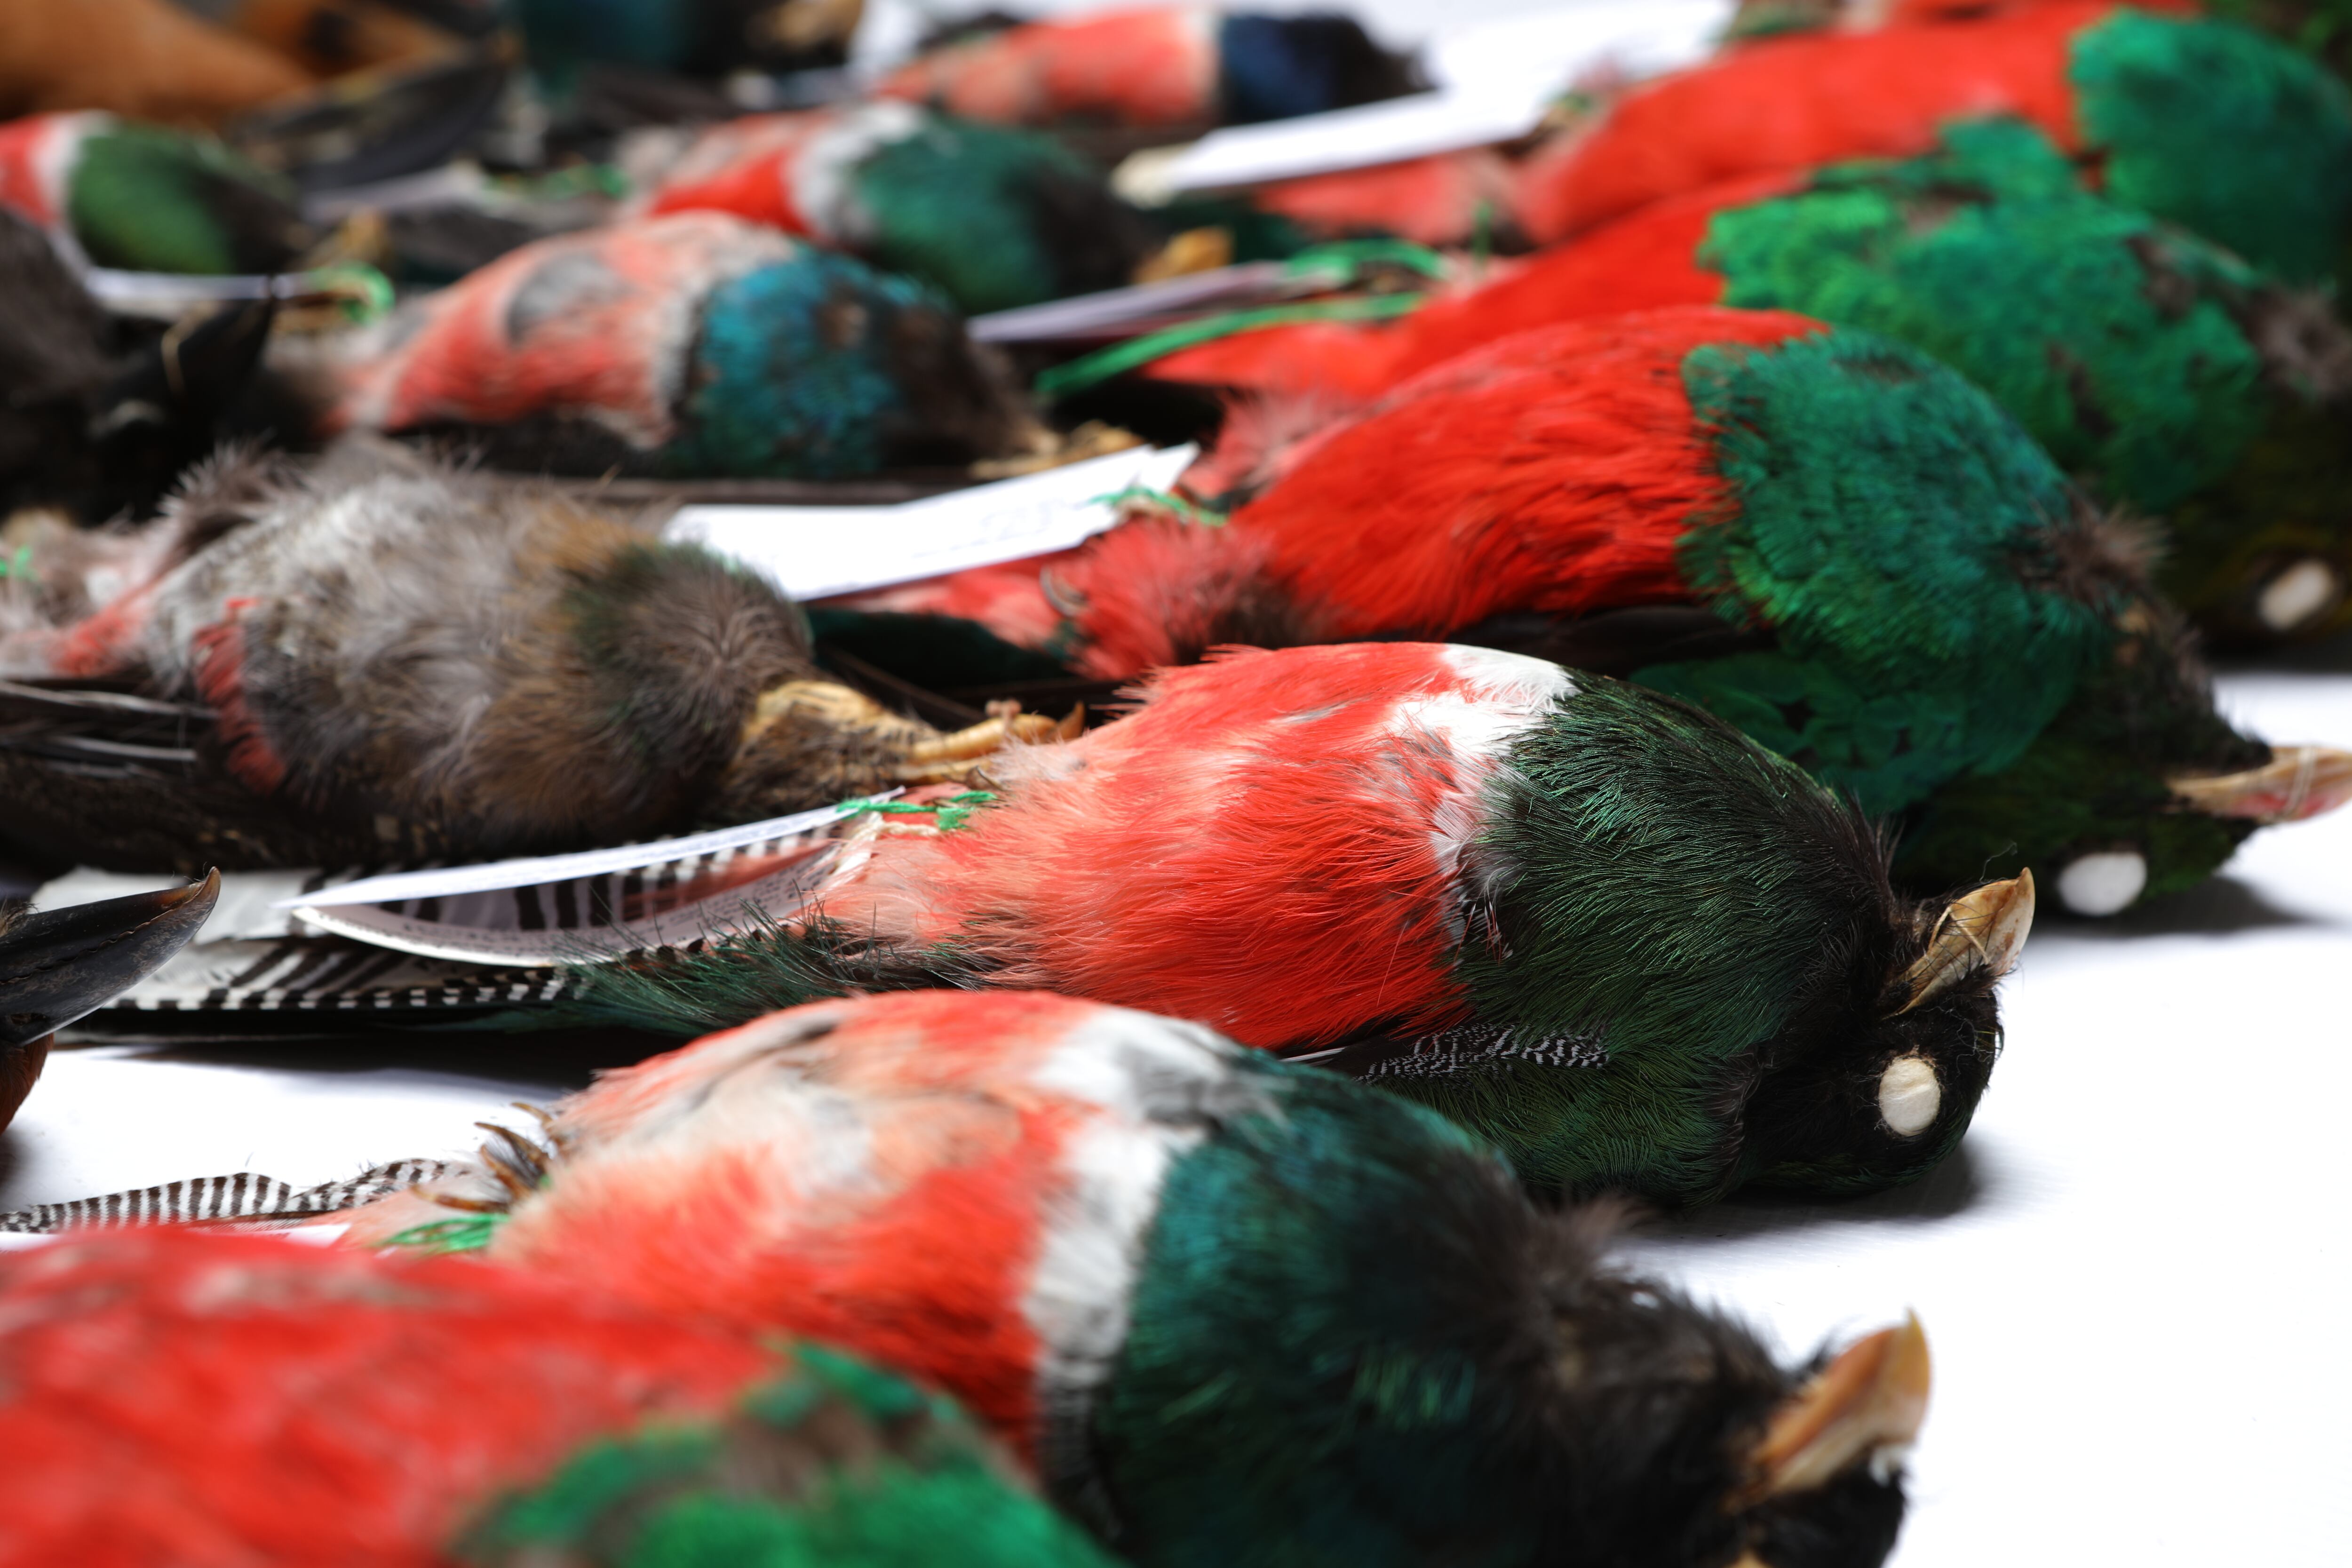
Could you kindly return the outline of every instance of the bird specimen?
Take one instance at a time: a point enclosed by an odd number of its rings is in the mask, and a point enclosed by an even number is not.
[[[1006,27],[928,51],[883,80],[880,96],[914,100],[965,119],[1041,126],[1079,121],[1136,128],[1195,127],[1277,120],[1394,97],[1418,85],[1411,61],[1382,50],[1352,18],[1331,13],[1273,16],[1179,5],[1108,10]]]
[[[150,332],[110,319],[59,256],[44,232],[11,212],[0,212],[0,517],[27,507],[58,507],[84,521],[98,522],[124,510],[148,512],[186,466],[214,447],[217,431],[254,380],[273,314],[267,301],[235,304]]]
[[[2093,492],[2170,524],[2159,584],[2216,640],[2237,646],[2326,635],[2352,618],[2352,542],[2339,500],[2352,476],[2343,426],[2352,382],[2352,338],[2321,299],[2291,290],[2186,232],[2083,191],[2063,156],[2039,132],[2013,121],[1955,126],[1937,153],[1907,161],[1852,163],[1798,175],[1769,174],[1659,202],[1542,254],[1493,284],[1436,301],[1392,326],[1313,323],[1216,340],[1160,361],[1150,374],[1170,379],[1369,398],[1429,367],[1509,332],[1629,310],[1700,302],[1791,310],[1884,333],[1930,352],[1984,387]]]
[[[952,1394],[1015,1447],[1054,1497],[1127,1560],[1146,1564],[1636,1562],[1675,1564],[1878,1563],[1901,1521],[1900,1456],[1925,1412],[1927,1352],[1916,1322],[1864,1339],[1813,1378],[1783,1368],[1732,1321],[1606,1264],[1596,1224],[1540,1216],[1492,1154],[1422,1107],[1233,1046],[1202,1026],[1040,994],[930,992],[816,1005],[773,1016],[614,1075],[552,1108],[545,1144],[499,1133],[473,1167],[355,1213],[347,1239],[458,1248],[653,1310],[828,1342]]]
[[[292,60],[210,23],[171,0],[79,0],[68,5],[31,2],[0,6],[0,117],[93,109],[175,124],[215,125],[308,89],[313,79]]]
[[[1142,216],[1113,195],[1097,170],[1044,133],[948,119],[902,102],[887,101],[793,113],[749,116],[705,129],[662,171],[639,205],[646,213],[719,210],[855,253],[887,269],[919,278],[942,289],[964,310],[978,313],[1125,285],[1154,243]]]
[[[949,1562],[1025,1568],[1101,1568],[1105,1556],[1013,1477],[999,1450],[945,1400],[884,1371],[817,1346],[792,1346],[614,1303],[593,1289],[457,1260],[383,1258],[266,1238],[152,1230],[70,1240],[0,1258],[0,1447],[25,1489],[0,1525],[0,1564],[164,1564],[185,1568],[331,1563],[354,1568],[578,1564],[908,1564]]]
[[[68,241],[97,266],[145,271],[203,274],[258,273],[280,271],[316,239],[295,207],[291,189],[213,139],[92,112],[31,116],[0,125],[0,205]]]
[[[604,64],[635,71],[719,76],[740,70],[789,70],[842,65],[863,13],[863,0],[519,0],[506,10],[519,27],[534,71],[560,94],[576,88],[585,68]]]
[[[194,937],[214,908],[219,886],[216,873],[188,888],[139,894],[37,913],[20,904],[0,912],[0,1130],[7,1126],[39,1077],[57,1030],[79,1021],[164,963]]]
[[[2078,913],[2103,914],[2203,879],[2258,825],[2316,815],[2352,795],[2352,755],[2314,748],[2271,750],[2220,720],[2179,617],[2145,584],[2140,536],[2087,510],[2050,458],[1979,390],[1914,349],[1789,314],[1688,307],[1589,321],[1504,338],[1425,372],[1347,421],[1266,411],[1185,480],[1232,512],[1217,529],[1160,519],[1117,529],[1076,554],[884,591],[856,602],[870,610],[955,616],[1114,679],[1226,641],[1295,642],[1412,634],[1506,646],[1631,679],[1706,707],[1880,815],[1906,815],[1897,874],[1931,889],[2032,866]]]
[[[0,638],[0,670],[53,683],[0,701],[22,718],[0,741],[2,786],[22,806],[0,830],[41,855],[135,869],[177,865],[339,866],[395,858],[476,858],[623,842],[700,824],[758,820],[901,784],[956,780],[999,743],[1055,732],[1044,719],[1004,715],[945,737],[824,678],[811,659],[802,614],[761,578],[573,500],[449,468],[383,442],[342,447],[306,474],[233,453],[202,469],[153,525],[93,534],[56,529],[26,544],[30,574],[5,580],[16,626]]]
[[[499,462],[557,472],[836,478],[871,473],[887,465],[963,462],[1015,450],[1035,427],[993,362],[974,347],[946,301],[923,286],[721,213],[682,213],[533,242],[326,350],[320,363],[288,364],[324,404],[325,431],[463,432]]]
[[[1247,1045],[1321,1060],[1424,1099],[1501,1144],[1529,1180],[1581,1192],[1616,1186],[1675,1205],[1706,1202],[1747,1184],[1830,1193],[1874,1190],[1920,1177],[1957,1143],[1990,1077],[2000,1037],[1992,989],[2025,937],[2033,901],[2030,877],[1920,902],[1889,889],[1885,845],[1849,804],[1709,715],[1645,689],[1496,650],[1393,642],[1252,653],[1156,675],[1138,712],[1064,743],[1008,748],[988,761],[984,790],[919,795],[828,830],[797,853],[798,885],[742,935],[571,969],[551,1016],[688,1037],[814,997],[887,988],[1032,986],[1207,1022]],[[1888,1111],[1889,1083],[1921,1091]]]
[[[2332,275],[2352,227],[2352,93],[2309,56],[2229,21],[2158,15],[2098,0],[2063,0],[1969,18],[1763,38],[1696,68],[1633,87],[1593,121],[1534,154],[1520,179],[1519,221],[1534,239],[1549,243],[1662,198],[1750,174],[1806,169],[1847,157],[1920,155],[1953,121],[2007,114],[2034,123],[2082,164],[2107,197],[2178,223],[2294,283],[2318,282]]]

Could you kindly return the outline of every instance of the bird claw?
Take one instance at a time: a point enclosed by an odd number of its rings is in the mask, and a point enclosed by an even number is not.
[[[1075,739],[1083,731],[1084,709],[1082,704],[1059,721],[1021,711],[1017,701],[989,703],[990,717],[982,722],[908,747],[905,759],[892,768],[892,777],[899,783],[913,784],[957,782],[968,777],[977,764],[1007,746],[1053,743]]]

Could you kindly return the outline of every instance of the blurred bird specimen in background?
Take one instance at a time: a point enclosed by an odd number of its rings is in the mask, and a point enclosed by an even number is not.
[[[2328,635],[2352,619],[2352,521],[2342,502],[2352,479],[2352,338],[2323,297],[2290,289],[2190,234],[2085,192],[2046,137],[2016,121],[1956,125],[1938,152],[1909,161],[1851,163],[1801,175],[1765,175],[1656,203],[1540,255],[1494,284],[1437,300],[1393,326],[1310,324],[1219,339],[1155,363],[1154,377],[1369,399],[1426,368],[1510,332],[1629,310],[1701,302],[1793,310],[1885,334],[1930,352],[1984,387],[2094,493],[2170,523],[2159,583],[2216,639],[2234,647]]]
[[[1780,1367],[1746,1331],[1601,1259],[1602,1222],[1540,1217],[1494,1156],[1429,1111],[1333,1076],[1237,1049],[1202,1026],[1045,994],[946,991],[822,1004],[768,1017],[615,1075],[553,1108],[544,1144],[499,1134],[472,1168],[356,1214],[350,1238],[457,1247],[655,1310],[829,1342],[953,1394],[1016,1447],[1054,1497],[1128,1560],[1146,1564],[1511,1564],[1532,1561],[1876,1564],[1892,1544],[1904,1509],[1899,1458],[1925,1413],[1927,1352],[1916,1322],[1866,1339],[1816,1376]]]
[[[612,471],[682,476],[853,477],[895,465],[961,463],[1024,448],[1035,427],[992,359],[973,345],[947,301],[921,285],[721,213],[680,213],[533,242],[329,348],[322,363],[292,367],[321,389],[324,430],[463,433],[503,465],[592,476]]]
[[[1104,1555],[1016,1479],[999,1450],[944,1399],[853,1358],[614,1303],[592,1288],[452,1259],[386,1258],[265,1238],[153,1230],[70,1240],[0,1257],[0,1447],[28,1490],[0,1530],[0,1564],[167,1564],[185,1568],[334,1563],[352,1568],[634,1563],[982,1564],[992,1568],[1102,1568]]]
[[[2333,274],[2352,235],[2352,92],[2310,57],[2228,21],[2156,15],[2101,0],[2065,0],[1969,18],[1764,38],[1704,65],[1640,85],[1531,157],[1520,178],[1519,219],[1531,237],[1548,244],[1659,200],[1745,175],[1808,169],[1847,157],[1922,155],[1955,121],[2009,115],[2029,121],[2057,142],[2106,197],[2179,224],[2294,283],[2317,283]]]
[[[314,79],[292,59],[199,17],[171,0],[13,0],[0,7],[0,117],[92,109],[178,125],[218,126],[231,119],[310,89]]]
[[[702,131],[662,170],[638,204],[644,213],[718,210],[858,255],[883,268],[913,276],[943,289],[965,311],[979,313],[1123,286],[1156,243],[1147,220],[1112,194],[1097,170],[1044,133],[946,119],[906,103],[891,101],[802,112],[742,117]]]
[[[570,1016],[687,1037],[817,996],[912,985],[1035,987],[1206,1021],[1244,1044],[1320,1059],[1426,1100],[1501,1144],[1529,1180],[1583,1192],[1625,1187],[1666,1204],[1700,1204],[1749,1183],[1819,1192],[1869,1191],[1924,1175],[1958,1140],[1990,1077],[2000,1037],[1992,989],[2024,938],[2032,905],[2030,879],[1916,904],[1889,890],[1885,846],[1847,804],[1723,723],[1653,692],[1496,650],[1394,642],[1251,654],[1156,675],[1138,712],[1064,744],[1007,749],[986,764],[991,802],[958,805],[929,824],[897,811],[833,833],[838,847],[764,931],[574,972]],[[1901,1117],[1884,1110],[1891,1081],[1920,1088]]]
[[[336,866],[404,858],[477,858],[615,844],[701,825],[758,820],[906,784],[959,780],[1000,743],[1056,733],[1045,719],[1003,715],[946,736],[824,678],[811,659],[802,614],[761,578],[574,499],[458,471],[383,444],[361,444],[299,475],[235,454],[201,469],[153,525],[93,534],[55,529],[27,546],[29,573],[5,580],[14,626],[0,642],[0,672],[49,680],[45,707],[0,742],[0,789],[25,804],[3,830],[44,857],[138,870],[173,865]]]
[[[1354,19],[1333,12],[1275,16],[1182,5],[1106,10],[1014,26],[934,48],[885,79],[877,90],[883,97],[915,100],[964,119],[1040,127],[1072,122],[1122,127],[1190,129],[1278,120],[1395,97],[1420,86],[1412,61],[1382,49]]]
[[[33,116],[0,125],[0,205],[68,242],[96,266],[142,271],[205,274],[254,274],[281,271],[318,238],[299,215],[291,188],[210,138],[90,111]]]
[[[215,905],[219,886],[217,872],[189,887],[119,898],[37,912],[20,904],[0,910],[0,1130],[7,1126],[41,1074],[56,1032],[79,1020],[162,966],[194,938]]]
[[[510,8],[535,72],[559,95],[573,90],[585,68],[603,64],[637,71],[716,77],[740,70],[783,71],[842,65],[862,16],[863,0],[513,0]]]
[[[100,522],[125,510],[143,515],[215,441],[215,433],[255,381],[274,313],[266,300],[232,304],[150,331],[112,320],[88,292],[45,232],[10,212],[0,212],[0,517],[26,507],[59,507],[81,522]],[[0,555],[16,549],[6,533],[0,533]]]
[[[2269,749],[2221,720],[2179,617],[2147,586],[2144,541],[2088,510],[2048,457],[1979,389],[1913,349],[1787,314],[1683,306],[1507,336],[1421,374],[1347,420],[1274,406],[1241,425],[1185,484],[1232,512],[1221,528],[1166,516],[1121,527],[1072,555],[934,580],[854,601],[870,611],[958,616],[1112,679],[1229,641],[1280,642],[1417,634],[1504,646],[1630,678],[1709,709],[1879,815],[1905,814],[1898,874],[1926,889],[2036,867],[2075,911],[2098,915],[2204,879],[2260,824],[2311,816],[2352,796],[2352,755],[2316,748]]]

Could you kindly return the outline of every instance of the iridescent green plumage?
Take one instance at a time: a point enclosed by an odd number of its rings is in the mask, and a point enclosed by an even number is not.
[[[2340,580],[2352,581],[2352,537],[2345,527],[2346,380],[2352,377],[2352,342],[2322,305],[2300,299],[2218,247],[2080,188],[2066,160],[2037,132],[2014,121],[1955,126],[1936,155],[1832,167],[1799,194],[1717,212],[1697,259],[1724,277],[1727,303],[1793,310],[1882,332],[1933,353],[1986,387],[2061,462],[2109,499],[2172,521],[2178,542],[2160,582],[2215,634],[2235,639],[2315,634],[2341,622],[2343,607],[2321,602],[2305,625],[2265,626],[2253,601],[2284,564],[2305,557],[2331,563]]]
[[[261,273],[280,270],[313,238],[302,222],[291,187],[213,140],[133,122],[110,122],[81,139],[68,183],[65,205],[74,236],[93,263],[134,270],[201,274]]]

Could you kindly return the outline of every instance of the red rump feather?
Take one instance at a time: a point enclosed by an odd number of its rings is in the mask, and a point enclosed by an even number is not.
[[[1795,314],[1686,307],[1571,323],[1509,335],[1412,377],[1359,417],[1318,432],[1279,458],[1280,478],[1234,513],[1223,531],[1319,637],[1339,639],[1399,632],[1439,636],[1507,611],[1560,615],[1686,599],[1675,556],[1692,519],[1732,505],[1683,383],[1683,360],[1706,343],[1771,344],[1822,328]],[[1190,604],[1201,595],[1197,579],[1152,581],[1171,557],[1148,531],[1124,527],[1097,542],[1060,574],[1087,605],[1076,618],[1102,676],[1121,657],[1148,644],[1155,605]]]
[[[1523,228],[1538,242],[1551,242],[1669,195],[1763,172],[1798,170],[1844,157],[1915,155],[1931,149],[1941,126],[1954,119],[2009,113],[2030,121],[2071,152],[2082,144],[2068,73],[2074,35],[2119,9],[2106,0],[2055,0],[1978,19],[1900,25],[1866,32],[1820,32],[1765,39],[1630,91],[1587,130],[1564,137],[1530,157],[1520,178],[1518,213]]]
[[[609,1076],[564,1109],[573,1132],[614,1157],[577,1159],[543,1199],[523,1206],[493,1243],[499,1258],[574,1278],[659,1310],[717,1316],[749,1329],[793,1331],[843,1346],[948,1390],[1034,1457],[1040,1344],[1025,1307],[1045,1234],[1067,1203],[1066,1144],[1082,1107],[1034,1083],[1035,1067],[1094,1011],[1065,998],[992,992],[910,992],[775,1015]],[[797,1020],[822,1020],[793,1068],[821,1087],[762,1099],[757,1074],[730,1067],[792,1055]],[[703,1120],[669,1144],[642,1133],[693,1103]],[[814,1121],[790,1110],[814,1098],[843,1109]],[[734,1083],[712,1111],[714,1079]],[[858,1162],[845,1171],[845,1148],[855,1145]]]
[[[1454,742],[1438,708],[1476,686],[1455,662],[1465,650],[1393,642],[1242,654],[1155,675],[1141,710],[1062,749],[1056,774],[1021,784],[1017,808],[980,813],[966,827],[934,838],[884,840],[877,850],[876,911],[892,885],[917,889],[913,940],[965,940],[1007,964],[999,980],[1207,1022],[1242,1042],[1263,1047],[1332,1039],[1370,1017],[1428,1028],[1456,1020],[1465,1006],[1449,963],[1456,940],[1447,835],[1475,832],[1474,800],[1492,756]],[[824,907],[855,931],[873,916],[852,891]]]
[[[453,1259],[403,1263],[268,1239],[152,1230],[63,1242],[0,1258],[0,1470],[8,1477],[8,1506],[0,1518],[0,1564],[41,1568],[170,1564],[174,1568],[246,1568],[260,1563],[413,1568],[446,1563],[441,1546],[499,1492],[539,1481],[592,1439],[630,1432],[646,1420],[713,1416],[780,1366],[772,1355],[732,1334],[649,1320],[564,1283]]]
[[[199,697],[215,714],[218,738],[226,749],[226,764],[232,774],[260,795],[273,795],[284,783],[288,770],[247,700],[244,684],[245,636],[240,616],[256,602],[250,598],[232,598],[225,603],[226,618],[198,629],[192,637],[194,675]]]
[[[1147,374],[1160,379],[1271,391],[1316,392],[1334,385],[1368,398],[1416,374],[1494,339],[1575,319],[1678,305],[1714,304],[1721,299],[1724,279],[1695,260],[1715,213],[1784,195],[1805,183],[1802,174],[1771,174],[1663,201],[1570,242],[1537,255],[1481,287],[1439,298],[1396,324],[1286,328],[1235,336],[1177,353],[1152,363]]]
[[[1203,7],[1165,6],[1107,11],[1072,18],[1030,23],[926,54],[893,74],[877,88],[877,96],[916,100],[965,118],[1003,123],[1043,125],[1075,118],[1095,119],[1127,127],[1192,125],[1216,118],[1219,67],[1215,15]]]
[[[1255,208],[1286,217],[1312,236],[1324,238],[1384,233],[1431,247],[1467,243],[1485,226],[1507,220],[1513,198],[1511,166],[1492,150],[1478,148],[1374,166],[1268,183],[1253,188],[1249,201]]]

